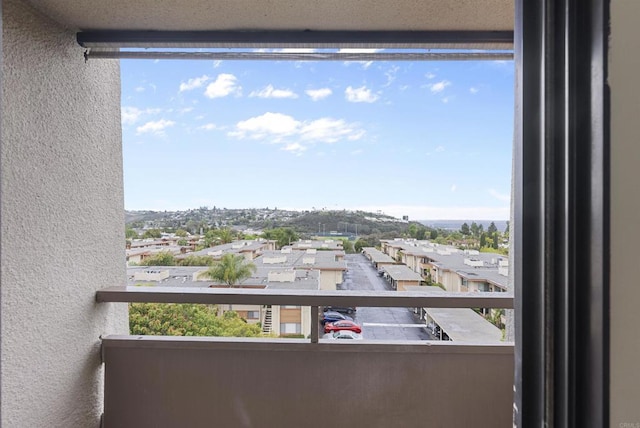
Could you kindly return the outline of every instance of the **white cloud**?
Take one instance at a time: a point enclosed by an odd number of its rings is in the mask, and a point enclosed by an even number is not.
[[[510,194],[505,194],[501,193],[494,189],[488,189],[488,193],[493,197],[498,200],[505,202],[510,202],[511,199]]]
[[[479,89],[474,87],[471,87],[469,90],[469,91],[471,94],[475,94],[479,92]]]
[[[352,141],[358,140],[364,136],[365,131],[345,122],[343,119],[322,118],[312,121],[303,123],[299,132],[302,139],[309,141],[319,141],[329,143],[334,143],[344,139]]]
[[[150,133],[157,135],[163,135],[165,129],[174,125],[176,123],[170,120],[162,119],[158,121],[152,121],[148,122],[143,125],[136,128],[137,134]]]
[[[121,121],[123,125],[130,125],[134,124],[145,115],[151,115],[160,113],[163,110],[150,108],[143,110],[136,108],[138,107],[125,106],[121,110]]]
[[[208,123],[204,125],[203,125],[197,128],[200,129],[206,130],[208,131],[218,129],[218,126],[213,123]]]
[[[356,124],[350,124],[341,119],[323,118],[307,121],[299,121],[291,116],[280,113],[268,112],[260,116],[254,117],[237,123],[234,130],[229,132],[229,136],[241,139],[265,140],[272,143],[285,143],[284,150],[301,152],[300,146],[305,148],[316,143],[335,143],[341,141],[355,141],[365,136],[365,131]]]
[[[214,60],[213,63],[213,68],[217,68],[221,65],[223,61],[221,60]]]
[[[141,86],[137,87],[135,89],[136,92],[144,92],[145,90],[145,88]]]
[[[289,143],[282,148],[282,150],[291,152],[297,155],[300,155],[308,148],[298,143]]]
[[[203,75],[203,76],[190,79],[185,83],[185,82],[180,83],[179,92],[189,91],[200,87],[206,83],[211,78],[207,75]]]
[[[278,99],[289,98],[293,99],[298,98],[298,95],[292,91],[288,89],[276,89],[270,84],[259,91],[254,91],[250,93],[249,97],[270,98],[274,98]]]
[[[397,73],[400,69],[400,67],[396,65],[395,65],[391,67],[384,73],[387,78],[387,82],[382,87],[386,87],[390,85],[396,78]]]
[[[430,80],[435,78],[437,76],[433,73],[429,72],[425,74],[425,77]]]
[[[451,82],[450,82],[446,80],[442,80],[442,81],[429,85],[430,89],[432,93],[437,93],[441,92],[447,87],[451,85]]]
[[[437,146],[435,150],[436,153],[440,153],[445,151],[445,147],[441,145],[439,146]]]
[[[453,184],[450,189],[452,191],[450,192],[455,192],[457,190],[457,186],[454,184]]]
[[[236,124],[236,130],[229,133],[230,136],[241,138],[262,139],[266,137],[271,137],[276,142],[281,141],[282,138],[297,133],[301,122],[296,121],[293,117],[279,113],[274,113],[268,112],[260,116],[253,117],[244,121],[241,121]]]
[[[127,125],[134,124],[139,119],[143,112],[139,109],[135,107],[130,107],[126,106],[121,108],[121,118],[122,124]]]
[[[306,90],[305,92],[313,101],[317,101],[326,98],[332,94],[332,90],[329,88],[323,88],[319,89],[314,89]]]
[[[362,149],[358,149],[353,151],[352,150],[351,155],[357,156],[355,155],[359,155],[363,153],[363,150]]]
[[[237,79],[234,75],[230,74],[221,74],[217,76],[216,80],[208,85],[205,91],[205,95],[209,98],[215,98],[224,97],[234,93],[239,95],[241,92],[241,87],[237,83]]]
[[[354,88],[350,86],[345,90],[345,96],[348,102],[363,102],[372,103],[378,100],[379,96],[371,92],[372,91],[364,86],[358,88]]]

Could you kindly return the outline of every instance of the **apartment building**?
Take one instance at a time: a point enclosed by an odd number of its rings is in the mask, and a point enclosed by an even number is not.
[[[311,334],[310,315],[310,307],[306,306],[292,305],[283,306],[277,305],[259,305],[221,304],[217,306],[221,313],[232,310],[249,323],[261,323],[263,332],[267,335],[296,335],[307,337]],[[189,288],[225,288],[228,286],[214,282],[202,274],[207,267],[155,266],[150,267],[139,266],[127,268],[127,285],[132,286],[146,286]],[[247,289],[289,290],[295,291],[306,290],[320,290],[320,270],[297,270],[287,267],[260,266],[251,277],[240,282],[234,288]]]
[[[246,260],[251,261],[263,253],[263,251],[271,251],[275,250],[275,241],[259,239],[257,240],[240,240],[225,244],[222,244],[196,251],[191,252],[187,254],[183,254],[176,257],[177,260],[185,258],[191,255],[198,256],[203,256],[210,257],[215,260],[219,260],[223,255],[229,253],[242,255]]]

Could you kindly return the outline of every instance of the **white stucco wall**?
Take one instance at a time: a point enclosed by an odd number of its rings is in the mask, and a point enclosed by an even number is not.
[[[97,61],[85,63],[73,31],[62,29],[18,0],[3,1],[2,90],[0,251],[1,265],[1,422],[3,427],[97,427],[102,409],[102,368],[99,355],[100,334],[127,332],[126,305],[95,304],[95,290],[125,283],[124,231],[119,66],[117,62]]]
[[[611,89],[611,285],[610,339],[611,411],[610,427],[640,426],[640,293],[640,195],[638,184],[640,180],[640,143],[638,123],[640,116],[640,85],[637,80],[640,75],[640,34],[637,27],[640,17],[640,3],[636,0],[612,0],[611,5],[611,30],[609,60],[609,82]]]

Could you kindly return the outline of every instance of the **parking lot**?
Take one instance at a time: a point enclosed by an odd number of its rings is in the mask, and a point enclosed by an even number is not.
[[[411,308],[364,308],[359,308],[353,317],[355,322],[362,326],[364,339],[391,340],[433,340],[426,327],[418,327],[423,324],[413,312]],[[349,290],[391,290],[390,286],[383,278],[378,275],[376,270],[363,254],[347,254],[345,258],[348,270],[343,283],[340,289]]]

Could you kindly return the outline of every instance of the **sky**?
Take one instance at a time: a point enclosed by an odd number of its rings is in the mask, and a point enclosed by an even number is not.
[[[417,220],[473,219],[478,220],[508,220],[514,116],[514,65],[512,61],[379,61],[373,62],[301,61],[121,60],[123,153],[126,210],[181,210],[200,207],[364,210]]]

